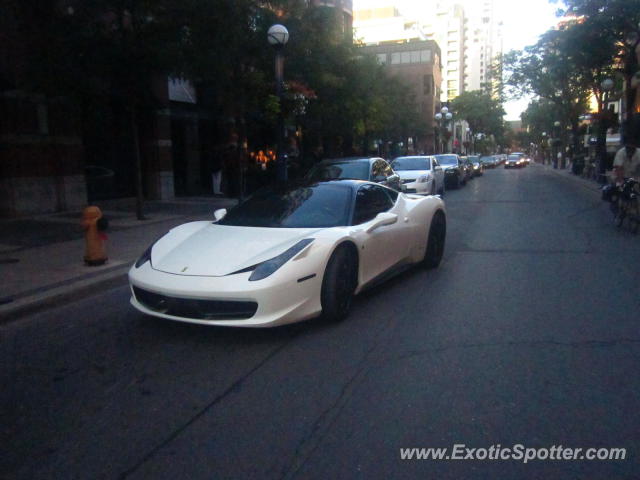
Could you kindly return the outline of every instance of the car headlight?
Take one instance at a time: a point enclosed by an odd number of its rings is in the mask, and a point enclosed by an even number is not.
[[[138,268],[145,264],[148,260],[152,266],[151,260],[151,254],[153,246],[163,237],[167,234],[165,233],[156,238],[138,259],[135,263],[135,268]]]
[[[429,181],[429,176],[427,175],[422,175],[424,176],[420,176],[417,180],[418,183],[425,183]]]
[[[151,255],[152,249],[156,242],[153,242],[143,253],[135,263],[135,268],[139,268],[148,261],[151,262]]]
[[[249,278],[250,281],[255,281],[263,279],[271,275],[281,267],[289,260],[301,251],[307,246],[314,241],[313,237],[308,239],[304,239],[300,241],[281,254],[263,262],[255,266],[251,275]]]

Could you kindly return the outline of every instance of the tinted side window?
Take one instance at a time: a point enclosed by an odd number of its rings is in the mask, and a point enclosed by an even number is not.
[[[395,205],[395,203],[397,200],[399,193],[398,191],[387,188],[386,190],[385,188],[385,192],[391,199],[393,204]]]
[[[379,213],[389,210],[393,205],[391,198],[387,194],[384,188],[376,185],[364,185],[359,188],[357,193],[353,221],[354,226],[371,220]]]

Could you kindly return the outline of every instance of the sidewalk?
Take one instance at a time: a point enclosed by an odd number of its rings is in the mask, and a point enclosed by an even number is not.
[[[599,196],[601,193],[601,186],[594,180],[587,179],[582,177],[578,175],[573,174],[569,168],[563,169],[554,169],[552,165],[536,163],[531,163],[531,166],[537,166],[555,174],[565,178],[570,181],[572,181],[587,189],[597,193]]]
[[[136,220],[134,199],[121,199],[96,202],[109,220],[107,247],[109,260],[104,266],[88,267],[83,264],[84,238],[80,223],[81,212],[67,212],[16,219],[0,220],[0,276],[2,283],[0,290],[0,323],[8,322],[22,315],[56,303],[79,297],[112,285],[124,284],[126,273],[132,264],[151,242],[175,226],[189,221],[213,219],[213,211],[218,208],[226,208],[237,204],[235,199],[208,197],[180,197],[170,202],[146,201],[144,211],[147,218],[142,221]]]

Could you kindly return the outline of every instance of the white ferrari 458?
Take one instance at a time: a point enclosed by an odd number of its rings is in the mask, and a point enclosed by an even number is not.
[[[268,188],[261,190],[228,212],[224,209],[215,211],[215,221],[198,221],[181,225],[168,232],[145,251],[129,272],[132,305],[145,314],[172,320],[201,324],[243,327],[270,327],[299,321],[321,315],[328,320],[341,320],[348,314],[353,295],[410,265],[420,263],[429,268],[438,267],[443,254],[446,232],[446,216],[444,202],[437,196],[420,196],[403,194],[375,183],[352,180],[338,180]]]

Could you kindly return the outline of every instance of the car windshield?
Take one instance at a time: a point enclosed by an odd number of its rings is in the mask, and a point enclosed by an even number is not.
[[[520,155],[509,155],[508,158],[508,160],[518,160],[520,159]]]
[[[344,162],[320,163],[312,168],[307,177],[310,181],[318,181],[340,179],[352,179],[369,180],[369,161],[346,161]]]
[[[430,160],[426,157],[399,157],[394,159],[391,165],[394,170],[398,171],[421,170],[430,170]]]
[[[457,165],[458,157],[455,155],[436,155],[436,158],[441,165]]]
[[[219,225],[253,227],[292,228],[324,228],[348,225],[350,208],[352,201],[352,191],[349,185],[331,184],[316,184],[283,188],[268,187],[258,191],[243,203],[230,210],[224,218],[217,222]]]

